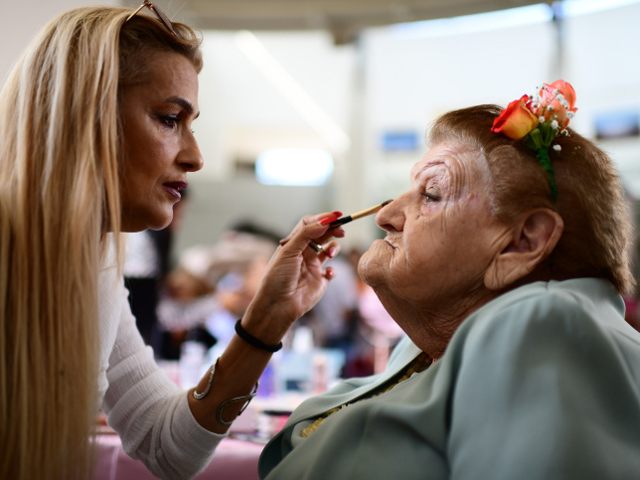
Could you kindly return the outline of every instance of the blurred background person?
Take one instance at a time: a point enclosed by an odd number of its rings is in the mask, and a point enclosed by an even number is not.
[[[279,243],[277,235],[251,222],[243,221],[235,224],[223,234],[217,243],[211,246],[201,245],[190,248],[179,257],[177,268],[168,275],[158,307],[160,341],[156,349],[157,356],[162,359],[178,360],[181,346],[185,339],[201,343],[208,349],[219,343],[222,352],[233,335],[235,322],[242,316],[254,296],[269,259]]]

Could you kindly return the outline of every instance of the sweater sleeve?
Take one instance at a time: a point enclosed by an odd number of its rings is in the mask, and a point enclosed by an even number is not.
[[[178,388],[155,363],[152,349],[145,345],[138,331],[127,300],[128,293],[121,278],[112,298],[118,307],[109,321],[118,323],[115,341],[109,357],[107,372],[108,387],[103,400],[103,410],[107,413],[109,425],[117,431],[127,454],[142,461],[153,474],[164,479],[185,479],[194,477],[207,466],[217,445],[224,436],[207,430],[199,425],[190,411],[186,392]]]
[[[536,299],[519,302],[480,323],[473,325],[460,352],[458,372],[451,400],[451,433],[448,450],[452,479],[472,479],[621,478],[635,478],[640,470],[640,437],[637,427],[640,423],[640,398],[636,366],[640,360],[637,336],[625,331],[621,317],[619,329],[605,326],[595,304],[569,295],[549,293]],[[634,348],[619,348],[625,344]]]

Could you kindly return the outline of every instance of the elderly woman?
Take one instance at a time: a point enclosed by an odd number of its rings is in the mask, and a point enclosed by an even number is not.
[[[628,257],[630,230],[620,183],[610,159],[592,143],[572,131],[564,133],[576,97],[569,85],[560,81],[544,88],[539,99],[522,98],[501,113],[497,106],[483,105],[450,112],[437,120],[430,131],[430,151],[411,170],[411,189],[380,211],[376,220],[387,236],[374,242],[359,264],[359,272],[408,336],[395,350],[384,374],[349,380],[301,405],[263,452],[258,469],[262,479],[390,479],[636,478],[640,469],[640,335],[624,322],[622,294],[633,286]]]

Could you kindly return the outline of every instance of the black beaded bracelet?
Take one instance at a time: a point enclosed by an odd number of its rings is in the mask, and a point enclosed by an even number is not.
[[[248,333],[241,325],[241,318],[235,323],[235,330],[238,336],[243,340],[249,344],[257,348],[273,353],[279,351],[283,346],[282,342],[276,345],[270,345],[266,344],[260,340]]]

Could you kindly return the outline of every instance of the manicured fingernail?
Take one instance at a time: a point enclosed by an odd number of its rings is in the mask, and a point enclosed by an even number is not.
[[[328,217],[321,220],[319,223],[324,226],[328,225],[333,222],[337,220],[337,217],[331,216],[333,217]]]
[[[328,250],[327,254],[329,257],[330,258],[334,258],[335,256],[338,252],[338,247],[333,246]]]
[[[286,238],[284,239],[279,240],[279,245],[283,246],[284,245],[288,242],[288,239]]]
[[[334,211],[333,213],[332,211],[332,215],[336,217],[340,217],[342,216],[342,212],[338,211]]]

